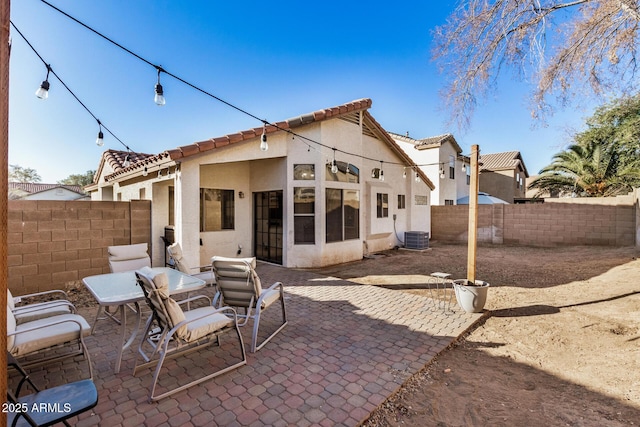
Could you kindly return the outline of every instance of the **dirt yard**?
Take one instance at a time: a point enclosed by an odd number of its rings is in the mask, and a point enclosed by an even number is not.
[[[551,249],[501,246],[479,246],[477,262],[477,278],[491,283],[486,307],[490,312],[484,321],[422,371],[410,378],[398,392],[372,413],[365,426],[609,426],[640,425],[640,260],[635,259],[640,253],[632,248],[577,247]],[[436,271],[451,273],[454,278],[466,278],[467,246],[434,244],[431,250],[420,253],[400,250],[388,252],[374,259],[323,269],[324,273],[359,282],[386,286],[402,292],[425,293],[425,277]]]

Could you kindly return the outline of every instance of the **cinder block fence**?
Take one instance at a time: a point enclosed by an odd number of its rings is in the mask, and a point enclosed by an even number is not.
[[[108,273],[107,246],[147,242],[151,249],[151,201],[145,200],[126,202],[79,201],[22,201],[10,200],[8,204],[8,285],[10,290],[17,295],[65,287],[67,283],[77,281],[89,275]],[[638,206],[639,194],[637,190],[621,203],[619,199],[609,201],[602,199],[595,204],[587,204],[588,200],[564,203],[559,200],[553,203],[518,205],[479,205],[478,242],[484,243],[543,246],[574,245],[637,246],[640,239],[640,210]],[[431,239],[446,242],[467,242],[468,205],[452,206],[433,206],[431,213]]]
[[[630,246],[636,245],[636,228],[637,204],[629,205],[595,205],[568,203],[545,203],[541,204],[480,205],[478,215],[478,242],[485,243],[542,246],[577,245]],[[466,242],[468,237],[468,205],[458,205],[454,206],[432,206],[431,238],[438,241],[449,242]]]
[[[72,201],[27,201],[9,200],[8,205],[8,285],[10,290],[17,295],[53,289],[63,289],[67,283],[79,280],[90,275],[108,273],[107,246],[147,242],[151,245],[151,202],[147,200],[124,202]]]

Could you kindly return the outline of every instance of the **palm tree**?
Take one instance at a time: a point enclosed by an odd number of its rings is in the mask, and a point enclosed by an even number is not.
[[[546,192],[562,195],[573,195],[581,197],[600,197],[624,194],[640,184],[640,162],[636,160],[628,164],[623,164],[615,146],[606,148],[599,141],[592,141],[585,144],[572,145],[565,151],[555,155],[551,164],[540,171],[540,175],[529,185],[528,189],[538,189],[537,197]]]

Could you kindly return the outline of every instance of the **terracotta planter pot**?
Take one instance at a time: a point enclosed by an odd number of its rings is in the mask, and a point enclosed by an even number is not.
[[[465,312],[476,313],[482,312],[486,302],[488,289],[490,285],[489,283],[477,279],[474,284],[469,284],[466,279],[458,279],[453,282],[457,303]]]

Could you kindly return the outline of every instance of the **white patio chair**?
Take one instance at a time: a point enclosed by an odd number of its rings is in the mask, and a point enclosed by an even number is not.
[[[185,259],[184,259],[181,247],[179,243],[174,243],[167,247],[167,253],[169,257],[173,262],[173,265],[180,271],[203,280],[207,283],[207,286],[215,285],[215,277],[214,277],[211,264],[205,266],[191,267],[187,264]]]
[[[110,246],[108,246],[108,261],[111,273],[133,271],[145,267],[151,267],[151,260],[148,254],[148,243],[142,243],[138,244]],[[92,334],[99,319],[104,319],[103,314],[120,324],[120,321],[110,309],[110,307],[100,305],[93,324]],[[137,312],[138,306],[136,302],[135,306],[127,305],[133,312]]]
[[[136,355],[134,376],[139,370],[156,365],[148,398],[149,402],[158,400],[215,377],[246,364],[246,354],[235,311],[229,307],[214,308],[210,305],[183,312],[178,303],[170,297],[167,277],[165,273],[154,274],[149,268],[136,271],[137,283],[142,289],[152,313],[148,320]],[[206,375],[201,372],[191,372],[195,379],[183,385],[177,385],[163,393],[156,395],[156,388],[163,365],[167,357],[173,358],[215,344],[220,345],[220,335],[235,330],[239,344],[240,360]],[[155,327],[160,328],[157,341],[149,337],[149,333]],[[203,298],[210,302],[209,298],[205,296],[195,296],[179,303],[192,302]],[[144,361],[140,366],[138,362],[140,355]],[[226,360],[229,356],[225,353],[220,357]],[[151,349],[149,355],[145,350],[145,346]]]
[[[214,298],[214,306],[225,305],[244,308],[244,313],[237,316],[245,319],[239,326],[245,326],[250,318],[254,321],[251,346],[251,352],[255,352],[261,348],[286,326],[287,320],[283,284],[279,282],[274,283],[267,289],[262,288],[260,279],[255,270],[256,258],[230,258],[215,256],[211,260],[218,290]],[[282,322],[277,329],[273,332],[258,346],[257,342],[261,313],[277,302],[281,305]]]

